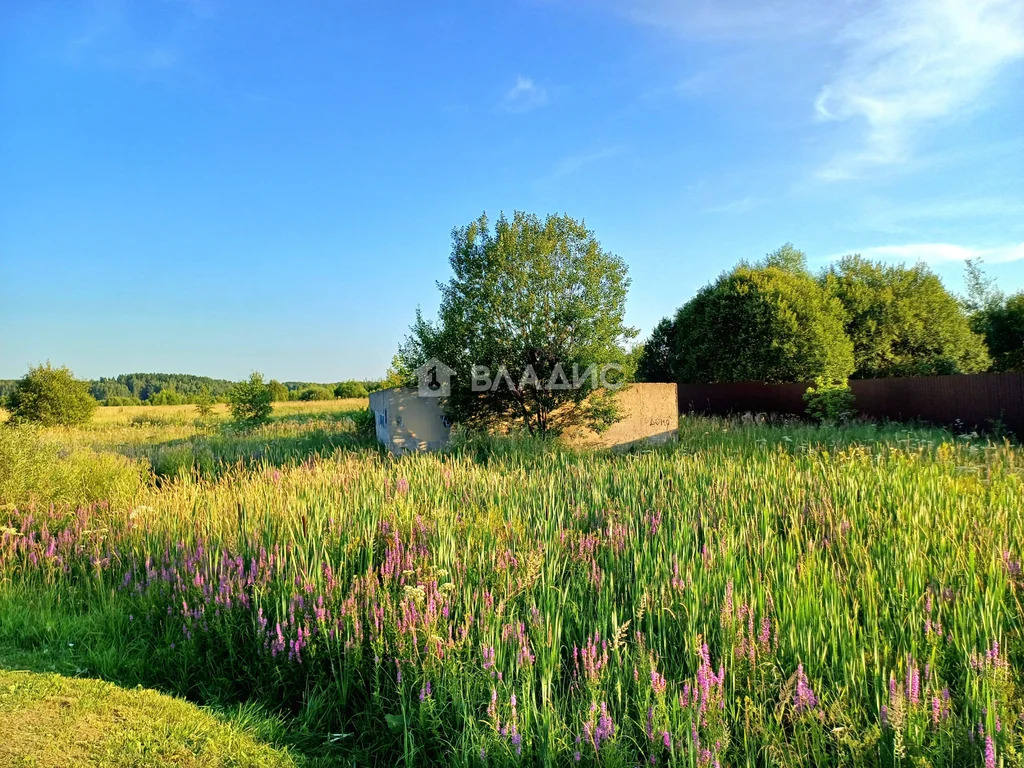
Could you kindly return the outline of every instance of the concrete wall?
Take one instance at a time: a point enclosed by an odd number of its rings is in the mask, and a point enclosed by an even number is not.
[[[622,419],[603,433],[575,427],[563,436],[564,441],[573,447],[622,448],[643,442],[664,442],[676,434],[678,423],[678,401],[676,384],[637,383],[616,393],[616,399],[622,411]],[[449,423],[442,412],[442,398],[420,398],[415,388],[394,388],[370,394],[370,406],[376,416],[377,440],[397,454],[422,450],[435,450],[447,444],[450,434]]]
[[[370,406],[375,415],[377,439],[394,453],[399,454],[412,451],[435,450],[444,446],[448,441],[450,433],[449,423],[442,410],[440,398],[419,397],[416,389],[394,388],[370,393]]]
[[[616,393],[616,400],[622,411],[622,418],[603,433],[577,428],[565,433],[564,438],[568,444],[578,446],[613,448],[623,448],[643,442],[657,443],[666,441],[676,434],[678,426],[678,400],[676,383],[636,383]]]

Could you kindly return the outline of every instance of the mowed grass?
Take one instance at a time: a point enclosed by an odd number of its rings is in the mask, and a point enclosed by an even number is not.
[[[837,429],[684,418],[677,443],[623,454],[577,452],[517,439],[465,441],[446,453],[393,458],[349,435],[347,416],[310,412],[249,432],[180,423],[94,426],[63,437],[68,444],[137,464],[151,461],[171,444],[210,451],[215,469],[154,473],[116,501],[10,500],[0,526],[0,641],[31,655],[60,652],[78,670],[129,685],[140,683],[222,707],[247,702],[279,711],[305,750],[324,764],[491,765],[1019,765],[1023,754],[1021,543],[1024,539],[1024,455],[1014,446],[930,430],[865,425]]]
[[[268,746],[248,732],[246,727],[214,716],[185,701],[145,689],[125,690],[98,680],[73,679],[57,675],[0,669],[0,716],[3,722],[4,738],[0,740],[0,765],[39,768],[83,768],[88,765],[133,768],[137,766],[197,768],[260,767],[284,768],[297,765],[287,752]]]

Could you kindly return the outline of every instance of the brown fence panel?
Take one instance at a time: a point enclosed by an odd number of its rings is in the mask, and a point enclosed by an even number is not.
[[[760,382],[730,382],[710,384],[678,384],[678,391],[680,412],[691,411],[722,415],[745,412],[799,414],[804,412],[803,394],[808,386],[804,384],[767,384]]]
[[[1024,372],[1005,373],[855,380],[850,381],[858,412],[871,417],[898,420],[921,420],[943,425],[959,422],[966,427],[988,428],[997,420],[1024,438]],[[758,381],[710,384],[678,384],[680,410],[714,414],[751,412],[799,414],[804,412],[803,394],[808,384],[765,384]]]
[[[873,417],[900,420],[918,419],[945,425],[960,421],[964,426],[989,428],[996,419],[1019,435],[1024,435],[1024,372],[883,379],[852,380],[850,384],[855,396],[855,406],[861,412]]]

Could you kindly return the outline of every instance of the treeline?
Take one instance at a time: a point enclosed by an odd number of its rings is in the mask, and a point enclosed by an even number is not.
[[[656,326],[638,358],[637,375],[640,380],[697,383],[760,381],[770,383],[827,381],[843,382],[849,378],[876,378],[1024,370],[1024,292],[1008,297],[997,291],[976,262],[967,262],[968,296],[956,297],[923,262],[911,267],[886,264],[851,254],[814,275],[807,269],[805,254],[787,244],[755,264],[743,262],[717,279]]]
[[[101,404],[110,406],[198,404],[208,402],[227,402],[229,392],[239,382],[189,374],[131,373],[87,381],[89,394]],[[355,380],[336,383],[324,383],[272,380],[267,384],[274,401],[303,400],[327,400],[337,398],[366,397],[369,392],[381,388],[382,382],[375,380]],[[17,380],[0,380],[0,402],[5,401],[14,390]]]

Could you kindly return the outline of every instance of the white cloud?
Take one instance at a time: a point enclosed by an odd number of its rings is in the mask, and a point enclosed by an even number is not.
[[[841,67],[819,93],[814,107],[818,118],[825,121],[862,120],[865,130],[858,149],[837,154],[818,174],[825,179],[853,178],[872,168],[906,162],[912,155],[912,139],[922,127],[974,108],[1002,70],[1024,56],[1024,4],[1017,0],[885,0],[874,10],[847,24],[837,40],[846,52]]]
[[[543,106],[547,101],[547,93],[545,89],[535,83],[533,79],[519,75],[514,85],[505,93],[501,103],[501,108],[509,112],[522,113]]]
[[[980,258],[989,264],[999,264],[1024,260],[1024,243],[1006,245],[988,248],[974,247],[945,243],[911,243],[913,244],[876,246],[853,251],[868,259],[889,261],[916,262],[920,261],[930,264],[938,264],[952,262],[961,262],[970,258]],[[839,256],[829,257],[830,262]]]

